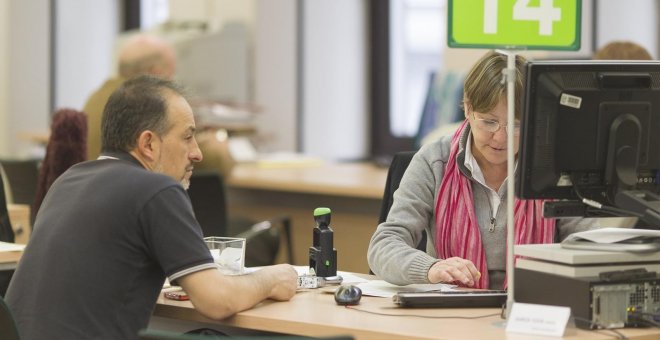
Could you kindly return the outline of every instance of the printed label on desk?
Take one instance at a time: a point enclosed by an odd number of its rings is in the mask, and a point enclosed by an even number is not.
[[[554,306],[520,303],[514,303],[507,322],[506,332],[529,334],[561,337],[564,333],[570,314],[570,307],[564,307]]]

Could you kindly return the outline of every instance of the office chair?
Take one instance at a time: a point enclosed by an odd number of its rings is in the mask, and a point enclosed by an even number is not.
[[[245,266],[250,267],[273,265],[280,249],[280,241],[283,236],[287,246],[286,262],[292,264],[293,262],[293,251],[291,235],[291,221],[289,217],[285,216],[253,224],[249,229],[235,236],[247,239],[246,240]]]
[[[6,177],[9,188],[7,190],[11,192],[12,203],[17,204],[24,204],[31,205],[34,200],[36,192],[39,167],[39,160],[35,159],[21,160],[16,160],[4,159],[0,161],[0,165]]]
[[[0,241],[13,243],[15,240],[15,235],[9,217],[9,213],[7,208],[7,204],[5,196],[5,190],[3,182],[0,177]]]
[[[15,235],[9,217],[5,195],[3,180],[0,177],[0,241],[13,243],[15,240]],[[14,270],[0,270],[0,296],[4,296],[14,272]],[[5,328],[0,320],[0,331]]]
[[[388,170],[381,207],[379,220],[379,224],[385,222],[389,213],[389,211],[393,203],[393,194],[399,187],[402,177],[416,152],[414,151],[404,151],[396,153],[393,157]]]
[[[284,237],[287,245],[287,261],[293,264],[293,249],[290,223],[290,218],[286,216],[256,223],[246,218],[234,217],[230,218],[228,213],[226,197],[226,190],[222,176],[217,171],[207,170],[195,171],[190,179],[190,185],[188,192],[196,217],[202,228],[204,237],[215,236],[241,237],[246,238],[246,258],[245,265],[250,267],[274,264],[279,248],[281,237]]]
[[[190,179],[190,185],[187,191],[191,201],[196,218],[202,228],[204,237],[215,236],[230,236],[228,229],[227,207],[225,195],[226,191],[223,179],[220,174],[215,171],[207,170],[194,171]]]
[[[385,185],[378,225],[386,221],[393,202],[393,195],[400,185],[401,180],[413,157],[416,151],[403,151],[395,154],[392,159],[388,172]],[[422,251],[426,251],[427,235],[424,231],[422,237],[416,248]],[[370,273],[373,274],[373,273],[370,269]]]
[[[18,329],[16,323],[14,319],[11,311],[7,305],[2,297],[0,297],[0,332],[3,340],[20,340]]]
[[[190,334],[181,334],[172,332],[147,329],[139,331],[139,340],[199,340],[222,339],[251,340],[262,340],[266,339],[273,340],[302,340],[307,339],[311,340],[315,339],[320,340],[353,340],[353,336],[341,336],[319,337],[296,336],[292,335],[265,335],[261,336],[257,335],[245,336],[229,336],[225,337],[217,336],[200,335]]]

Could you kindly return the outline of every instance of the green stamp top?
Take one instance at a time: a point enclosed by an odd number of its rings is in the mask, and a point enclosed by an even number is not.
[[[314,210],[314,216],[320,216],[328,214],[332,213],[331,212],[331,210],[329,208],[325,207],[319,207]]]

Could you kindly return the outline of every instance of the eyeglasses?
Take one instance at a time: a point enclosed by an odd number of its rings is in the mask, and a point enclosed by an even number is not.
[[[475,121],[475,125],[480,129],[491,133],[495,133],[501,129],[502,127],[508,132],[507,124],[500,124],[497,120],[477,118],[473,111],[473,118]],[[520,132],[520,122],[514,122],[514,126],[513,133],[514,136],[518,136]]]

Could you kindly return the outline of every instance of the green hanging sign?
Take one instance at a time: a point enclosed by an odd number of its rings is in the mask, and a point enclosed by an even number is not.
[[[581,0],[448,0],[448,46],[453,47],[518,49],[554,50],[578,50],[580,46],[581,10]]]

